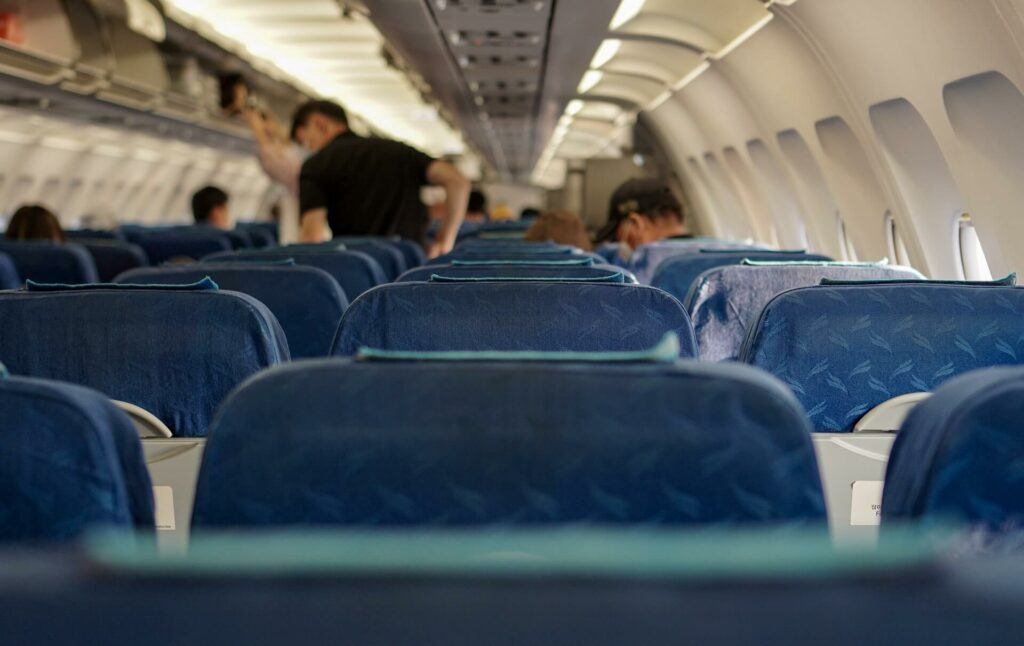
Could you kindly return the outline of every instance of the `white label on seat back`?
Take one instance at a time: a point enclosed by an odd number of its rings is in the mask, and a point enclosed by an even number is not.
[[[881,507],[884,481],[854,481],[852,487],[852,496],[850,524],[854,526],[861,526],[880,525]]]
[[[156,530],[176,530],[173,497],[173,489],[169,486],[153,486],[155,509]]]

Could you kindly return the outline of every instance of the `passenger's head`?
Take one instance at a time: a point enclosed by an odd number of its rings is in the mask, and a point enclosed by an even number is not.
[[[482,222],[488,219],[487,211],[488,203],[486,195],[480,189],[473,189],[470,193],[468,200],[466,212],[466,220],[472,222]]]
[[[229,210],[229,197],[227,193],[215,186],[206,186],[195,193],[192,198],[192,209],[195,222],[223,230],[233,230],[233,223]]]
[[[533,207],[525,207],[521,209],[519,216],[520,220],[529,220],[534,219],[541,216],[541,212],[540,209]]]
[[[631,179],[619,186],[613,194],[610,201],[608,221],[595,238],[597,243],[614,240],[634,248],[673,236],[686,233],[682,206],[668,185],[663,180],[649,179]]]
[[[6,231],[6,238],[10,240],[34,240],[56,242],[65,242],[65,236],[57,217],[48,209],[40,205],[24,205],[17,209],[11,218]]]
[[[315,152],[321,149],[338,135],[348,131],[347,114],[341,106],[334,102],[322,100],[314,100],[304,104],[297,109],[293,117],[291,132],[291,139],[306,148]]]
[[[525,234],[524,241],[529,242],[550,242],[571,245],[587,251],[593,249],[585,226],[580,217],[573,213],[566,211],[553,211],[545,213],[537,218]]]

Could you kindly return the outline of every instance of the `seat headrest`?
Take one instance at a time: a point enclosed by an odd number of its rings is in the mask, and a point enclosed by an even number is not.
[[[0,320],[4,320],[4,334],[0,336],[0,355],[14,374],[65,381],[92,387],[110,398],[133,403],[153,413],[179,436],[203,436],[217,404],[240,382],[261,369],[289,359],[288,346],[278,321],[264,305],[251,297],[234,292],[152,289],[121,288],[31,292],[0,292]]]
[[[0,378],[0,419],[5,420],[3,427],[3,458],[0,462],[0,487],[5,491],[4,522],[0,523],[0,541],[61,541],[77,538],[87,530],[102,526],[124,528],[153,528],[154,516],[151,484],[139,440],[130,420],[107,399],[95,391],[65,383],[18,377]]]
[[[713,268],[701,274],[691,287],[683,304],[690,315],[694,326],[702,359],[716,361],[737,359],[747,329],[768,302],[778,294],[791,289],[816,285],[824,278],[913,279],[922,278],[920,274],[909,268],[872,264],[850,264],[810,261],[793,263],[750,262]]]
[[[599,524],[666,524],[824,521],[824,506],[809,428],[793,397],[777,381],[744,366],[689,362],[648,364],[396,363],[334,359],[297,363],[264,372],[233,394],[224,406],[208,442],[196,494],[193,527],[300,524],[305,525],[387,526],[584,523]]]
[[[691,323],[677,300],[657,289],[627,284],[552,282],[548,283],[512,282],[435,283],[407,282],[381,286],[362,295],[351,304],[339,326],[331,354],[351,357],[362,347],[408,351],[558,351],[591,352],[644,350],[658,343],[667,331],[679,335],[682,356],[693,356],[695,349]]]
[[[906,393],[931,391],[953,376],[982,367],[1020,363],[1024,356],[1024,337],[1020,333],[1020,322],[1024,312],[1024,290],[1002,285],[985,286],[927,282],[872,283],[798,288],[782,293],[768,303],[750,329],[740,353],[740,360],[763,368],[788,383],[805,406],[817,431],[849,432],[860,416],[883,401]]]

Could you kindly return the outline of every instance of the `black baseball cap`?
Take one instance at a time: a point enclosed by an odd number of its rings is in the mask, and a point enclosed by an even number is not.
[[[670,210],[681,215],[682,211],[680,203],[666,182],[658,179],[644,178],[634,178],[623,183],[615,191],[610,199],[608,221],[596,234],[595,241],[599,243],[608,240],[614,236],[620,223],[631,213],[637,213],[650,217],[662,210]]]

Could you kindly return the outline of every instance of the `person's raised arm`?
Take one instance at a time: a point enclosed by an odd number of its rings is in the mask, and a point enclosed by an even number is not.
[[[331,234],[328,225],[328,200],[321,182],[314,172],[307,172],[308,162],[303,167],[299,180],[300,221],[299,243],[318,243],[330,240]]]
[[[454,246],[460,227],[464,219],[471,186],[469,180],[451,164],[445,161],[435,160],[427,168],[426,178],[430,184],[444,188],[446,193],[447,213],[442,221],[434,241],[427,251],[428,257],[433,258],[451,251]]]
[[[327,208],[319,208],[303,212],[300,217],[300,222],[299,243],[319,243],[328,241],[330,237],[327,224]]]

